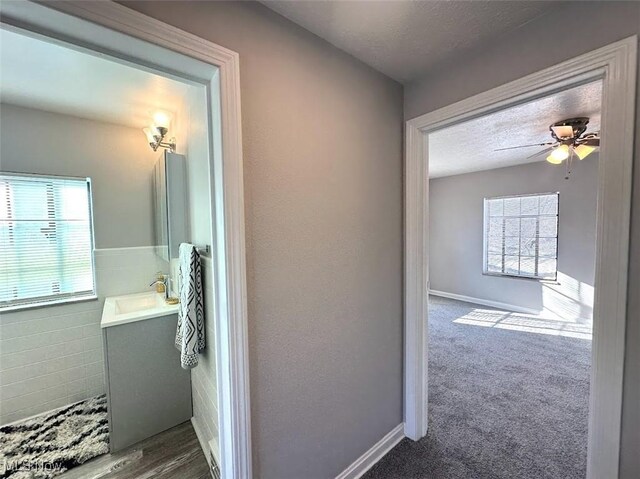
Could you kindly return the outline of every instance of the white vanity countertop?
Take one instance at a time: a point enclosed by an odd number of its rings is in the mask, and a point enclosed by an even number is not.
[[[111,297],[107,297],[104,304],[101,322],[101,328],[115,326],[152,318],[172,315],[177,314],[180,304],[174,304],[170,305],[165,302],[164,293],[150,292],[142,293]]]

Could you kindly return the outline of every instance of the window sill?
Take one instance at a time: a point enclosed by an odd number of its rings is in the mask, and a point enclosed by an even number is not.
[[[531,281],[551,285],[561,285],[556,279],[548,279],[532,277],[518,276],[514,275],[502,274],[483,272],[483,276],[487,276],[507,279],[511,279]]]
[[[89,295],[80,297],[67,298],[37,303],[28,303],[3,307],[0,307],[0,313],[14,312],[31,309],[36,309],[54,306],[93,301],[99,300],[97,295]]]

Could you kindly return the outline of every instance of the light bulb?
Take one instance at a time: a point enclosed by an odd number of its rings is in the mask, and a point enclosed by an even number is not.
[[[144,128],[143,131],[145,133],[147,140],[150,144],[152,144],[156,142],[156,140],[154,137],[154,132],[151,128],[147,127],[148,128]]]
[[[552,164],[557,165],[562,163],[564,161],[555,158],[551,155],[549,155],[546,159],[546,161]]]
[[[582,144],[577,146],[574,150],[574,151],[576,155],[581,160],[588,156],[591,153],[596,149],[595,147],[584,144]]]
[[[170,117],[165,112],[159,111],[157,112],[156,112],[153,118],[155,126],[160,128],[164,128],[168,130],[170,126]]]
[[[566,144],[562,144],[553,150],[549,156],[547,157],[547,161],[553,164],[559,164],[565,160],[569,157],[569,148]]]
[[[162,136],[162,132],[161,132],[159,127],[154,124],[151,124],[149,128],[153,135],[156,140],[160,139]]]

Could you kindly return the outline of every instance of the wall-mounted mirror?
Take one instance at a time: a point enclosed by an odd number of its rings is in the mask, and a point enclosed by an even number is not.
[[[154,174],[155,245],[157,254],[167,262],[178,257],[180,243],[188,242],[188,202],[186,168],[186,159],[184,155],[164,151],[155,165]]]

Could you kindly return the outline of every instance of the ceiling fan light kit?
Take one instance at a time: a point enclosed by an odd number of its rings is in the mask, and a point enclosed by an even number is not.
[[[551,164],[558,165],[562,164],[563,160],[560,159],[556,159],[551,156],[548,156],[546,160],[548,162]]]
[[[579,144],[574,150],[575,153],[577,157],[581,160],[583,159],[595,150],[597,147],[584,144]]]
[[[532,158],[549,153],[545,160],[551,164],[559,165],[566,161],[566,174],[565,178],[568,179],[571,171],[571,163],[574,156],[581,160],[585,158],[599,147],[600,143],[599,132],[589,133],[585,133],[590,119],[586,117],[577,117],[560,121],[550,125],[549,129],[554,140],[552,142],[501,148],[496,151],[520,148],[545,146],[545,149],[530,156],[528,158]]]
[[[553,150],[547,158],[547,162],[554,164],[560,164],[569,157],[570,153],[569,147],[565,144],[561,144]]]

